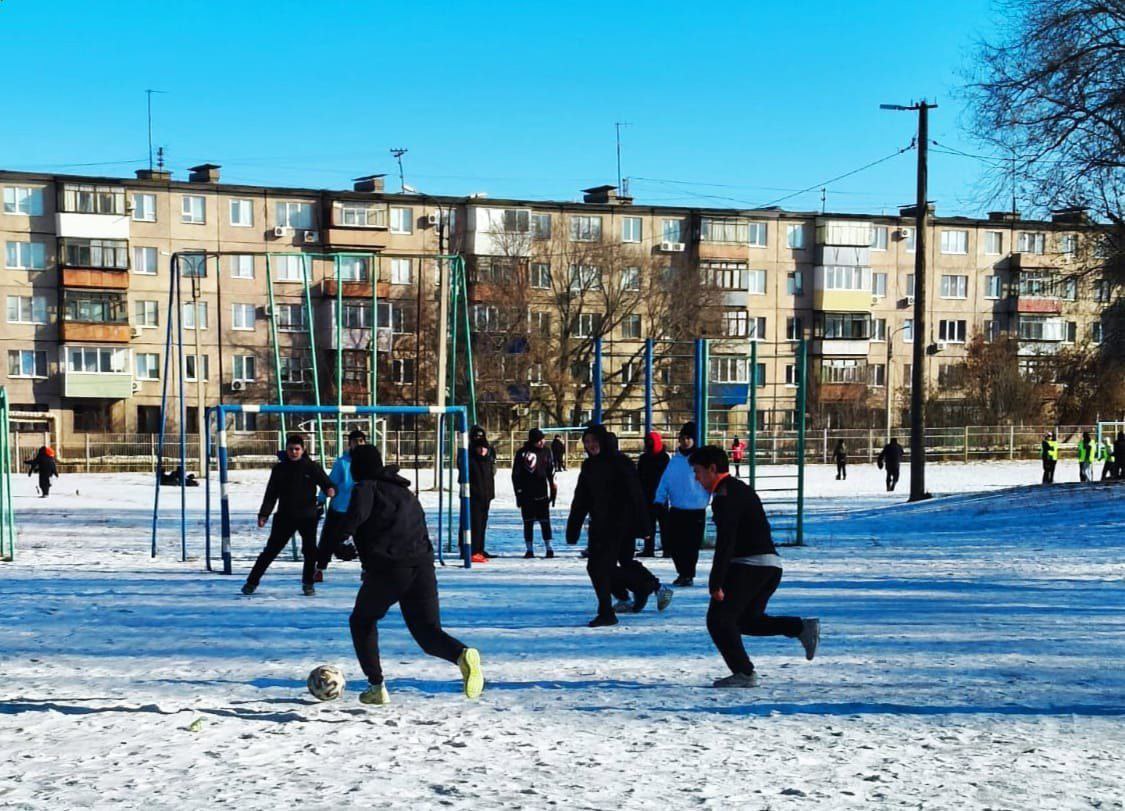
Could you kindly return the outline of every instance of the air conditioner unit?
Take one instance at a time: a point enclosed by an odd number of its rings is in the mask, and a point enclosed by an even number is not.
[[[314,230],[305,230],[303,233],[303,241],[306,243],[314,243],[319,241],[319,233]]]
[[[288,228],[281,226],[275,226],[271,232],[272,237],[276,239],[282,238],[287,236]]]
[[[143,333],[143,329],[139,326],[133,326],[131,329],[131,337],[136,338],[140,337]]]
[[[138,380],[133,380],[131,385],[131,389],[133,393],[138,393],[141,388],[141,382]]]
[[[903,305],[909,307],[914,305],[914,301],[915,299],[913,295],[907,295],[903,300],[905,304]]]
[[[684,243],[677,242],[664,241],[660,243],[660,250],[663,252],[682,252],[686,249]]]
[[[905,228],[895,229],[894,234],[896,238],[905,240],[909,238],[910,234],[910,230]]]
[[[263,318],[268,320],[273,318],[273,310],[270,306],[266,306],[262,308]]]
[[[426,220],[427,225],[432,227],[440,225],[441,218],[439,212],[434,212],[427,215]]]
[[[231,391],[243,391],[246,385],[244,381],[238,380],[234,380],[231,384]]]

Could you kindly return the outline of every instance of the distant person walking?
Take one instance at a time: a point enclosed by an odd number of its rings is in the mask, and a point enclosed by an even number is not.
[[[50,447],[45,445],[39,448],[35,456],[27,462],[29,469],[28,474],[30,478],[34,473],[38,473],[38,487],[41,498],[48,498],[51,486],[51,478],[59,476],[56,461],[55,451]]]
[[[528,433],[528,440],[516,454],[513,463],[511,476],[516,500],[522,515],[526,551],[524,557],[530,559],[535,557],[533,549],[533,528],[537,522],[540,526],[547,558],[553,558],[552,533],[549,510],[557,495],[557,487],[554,481],[554,469],[551,451],[545,447],[543,432],[534,427]]]
[[[733,440],[731,446],[730,460],[734,467],[736,477],[741,478],[741,463],[743,462],[746,445],[737,434]]]
[[[1100,477],[1103,481],[1114,478],[1116,473],[1115,460],[1115,450],[1112,437],[1107,434],[1103,439],[1102,443],[1099,447],[1099,455],[1103,462],[1103,466]]]
[[[1048,432],[1044,437],[1041,444],[1041,457],[1043,469],[1043,473],[1042,484],[1048,484],[1053,483],[1054,479],[1055,469],[1057,465],[1059,445],[1052,432]]]
[[[1080,482],[1089,482],[1093,480],[1092,470],[1096,452],[1096,444],[1092,439],[1089,432],[1083,432],[1077,447],[1077,453],[1079,465]]]
[[[838,439],[833,455],[837,470],[836,477],[837,480],[846,480],[847,476],[847,454],[845,444],[843,439]]]
[[[495,474],[496,468],[494,456],[486,435],[483,430],[470,441],[468,465],[469,469],[471,542],[472,562],[479,563],[487,562],[492,556],[486,551],[486,535],[490,506],[495,497]]]
[[[666,509],[661,505],[654,503],[657,489],[669,462],[669,454],[664,448],[661,433],[651,430],[644,439],[644,451],[638,459],[637,468],[643,493],[649,514],[649,533],[644,539],[641,557],[655,557],[655,539],[658,528],[665,557],[669,556],[666,538]]]
[[[671,458],[662,476],[654,498],[654,503],[667,508],[666,526],[668,535],[663,538],[664,549],[671,554],[678,575],[672,585],[680,587],[693,586],[700,551],[705,531],[706,509],[710,499],[709,494],[696,479],[688,460],[695,447],[696,426],[694,422],[686,422],[679,432],[677,453]]]
[[[904,457],[904,449],[893,436],[887,445],[882,449],[877,458],[877,464],[880,469],[885,469],[887,492],[893,492],[899,479],[901,464]]]
[[[556,472],[566,470],[566,446],[560,435],[556,434],[552,440],[551,447],[552,456]]]
[[[1114,443],[1115,478],[1120,479],[1125,479],[1125,432],[1120,430]]]

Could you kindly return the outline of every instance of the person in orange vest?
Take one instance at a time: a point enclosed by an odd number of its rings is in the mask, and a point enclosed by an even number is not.
[[[741,478],[740,470],[741,464],[743,460],[746,444],[736,435],[732,441],[730,458],[735,470],[735,478]]]

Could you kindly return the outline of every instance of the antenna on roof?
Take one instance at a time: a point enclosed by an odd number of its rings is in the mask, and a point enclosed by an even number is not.
[[[153,170],[152,121],[152,93],[158,93],[162,94],[168,92],[166,91],[151,89],[145,89],[147,100],[147,124],[148,144],[149,170]]]
[[[402,156],[408,152],[408,148],[391,148],[390,151],[392,155],[397,161],[400,175],[400,192],[405,190],[404,174]]]

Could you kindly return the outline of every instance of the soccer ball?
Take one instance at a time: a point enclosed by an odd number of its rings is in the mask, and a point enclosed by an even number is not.
[[[308,676],[307,683],[309,692],[319,701],[325,701],[337,699],[344,693],[346,683],[343,673],[339,668],[329,665],[322,665],[313,669]]]

